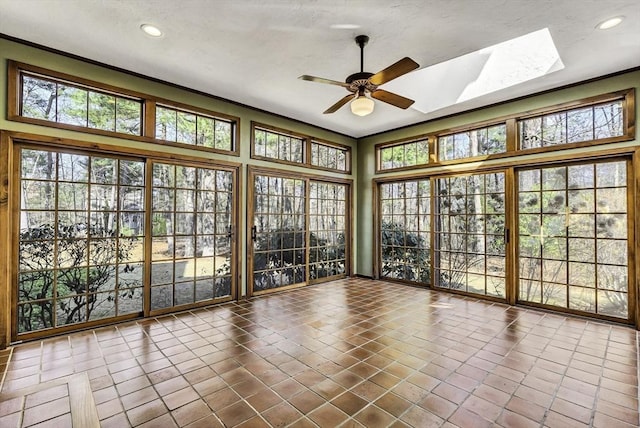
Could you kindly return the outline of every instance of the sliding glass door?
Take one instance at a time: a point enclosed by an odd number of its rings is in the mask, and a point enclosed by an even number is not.
[[[234,263],[232,257],[232,223],[235,213],[233,191],[234,177],[232,172],[211,168],[163,163],[154,163],[152,167],[152,196],[151,211],[152,221],[151,270],[151,310],[154,311],[218,299],[231,296]]]
[[[435,287],[506,298],[506,246],[505,173],[501,171],[487,173],[446,177],[435,179],[436,209],[434,218],[435,248]]]
[[[629,318],[629,222],[628,162],[624,160],[583,163],[521,170],[517,172],[518,186],[519,232],[518,240],[519,262],[519,301],[524,302],[623,319]]]

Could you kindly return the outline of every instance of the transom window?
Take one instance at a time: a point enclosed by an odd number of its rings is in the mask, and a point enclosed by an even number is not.
[[[506,124],[500,124],[498,125],[476,129],[438,137],[438,158],[440,161],[461,159],[506,152]]]
[[[602,144],[629,141],[635,138],[635,92],[629,89],[531,111],[487,120],[476,125],[472,124],[413,137],[413,141],[391,142],[376,144],[376,173],[395,170],[439,167],[445,164],[458,164],[486,159],[504,158],[532,152],[558,150],[581,147],[586,143]],[[430,154],[428,140],[435,142]]]
[[[520,120],[518,123],[519,129],[520,147],[523,149],[543,147],[618,137],[624,135],[623,116],[623,100],[619,100],[611,102],[563,111]]]
[[[425,165],[429,162],[429,149],[428,138],[415,141],[407,142],[385,146],[380,148],[378,153],[379,159],[378,164],[380,170],[384,170],[395,169],[414,166]]]
[[[106,135],[149,143],[176,144],[188,146],[193,149],[230,155],[239,156],[239,148],[237,142],[240,119],[226,114],[213,112],[117,87],[9,60],[7,119],[16,121],[95,134]]]
[[[317,140],[308,136],[252,122],[252,135],[251,158],[295,165],[305,165],[312,168],[347,174],[351,172],[351,148],[345,145]]]
[[[100,91],[93,88],[84,87],[64,81],[22,72],[20,81],[21,85],[21,107],[20,114],[25,117],[44,120],[58,123],[133,135],[141,135],[142,113],[142,100],[129,98]]]
[[[166,106],[156,105],[156,118],[155,137],[162,140],[226,151],[234,151],[234,145],[235,123],[229,120],[222,119]]]
[[[346,148],[326,144],[316,141],[311,141],[311,165],[330,170],[337,170],[343,172],[349,172],[349,155],[350,151]]]
[[[259,157],[279,160],[294,163],[304,163],[304,139],[271,130],[259,128],[254,128],[253,151],[255,157]]]

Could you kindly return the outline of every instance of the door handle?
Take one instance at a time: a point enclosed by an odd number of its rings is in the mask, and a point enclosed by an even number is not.
[[[253,241],[255,241],[257,237],[257,227],[255,226],[254,225],[251,229],[251,237]]]

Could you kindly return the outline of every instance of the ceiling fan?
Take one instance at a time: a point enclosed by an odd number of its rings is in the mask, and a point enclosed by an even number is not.
[[[360,35],[355,38],[356,43],[360,48],[360,72],[352,74],[343,82],[307,75],[301,75],[299,79],[345,87],[351,93],[340,100],[323,112],[325,114],[333,113],[351,100],[351,112],[362,117],[369,114],[374,110],[374,101],[366,96],[368,92],[371,97],[400,108],[405,109],[412,105],[414,101],[399,95],[378,88],[379,86],[418,68],[418,64],[410,58],[406,57],[375,74],[363,71],[364,59],[364,47],[370,39],[365,35]]]

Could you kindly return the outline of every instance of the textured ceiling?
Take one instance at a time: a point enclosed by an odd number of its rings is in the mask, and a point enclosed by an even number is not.
[[[391,129],[640,66],[640,2],[636,0],[332,0],[319,1],[261,0],[0,0],[0,33],[201,91],[356,137]],[[548,27],[565,68],[505,89],[425,113],[413,109],[401,110],[377,101],[374,113],[365,117],[353,116],[347,105],[332,115],[322,115],[323,111],[346,94],[344,88],[298,80],[298,75],[307,74],[343,81],[349,74],[359,71],[359,51],[353,39],[358,34],[368,34],[371,40],[365,49],[365,71],[375,72],[408,55],[425,68]],[[447,98],[447,84],[411,85],[410,74],[388,84],[403,95],[420,101],[436,96]],[[594,29],[601,20],[619,15],[627,17],[618,27],[605,31]],[[142,23],[153,23],[165,31],[162,38],[152,39],[138,29]],[[359,28],[335,29],[331,26],[349,24]]]

